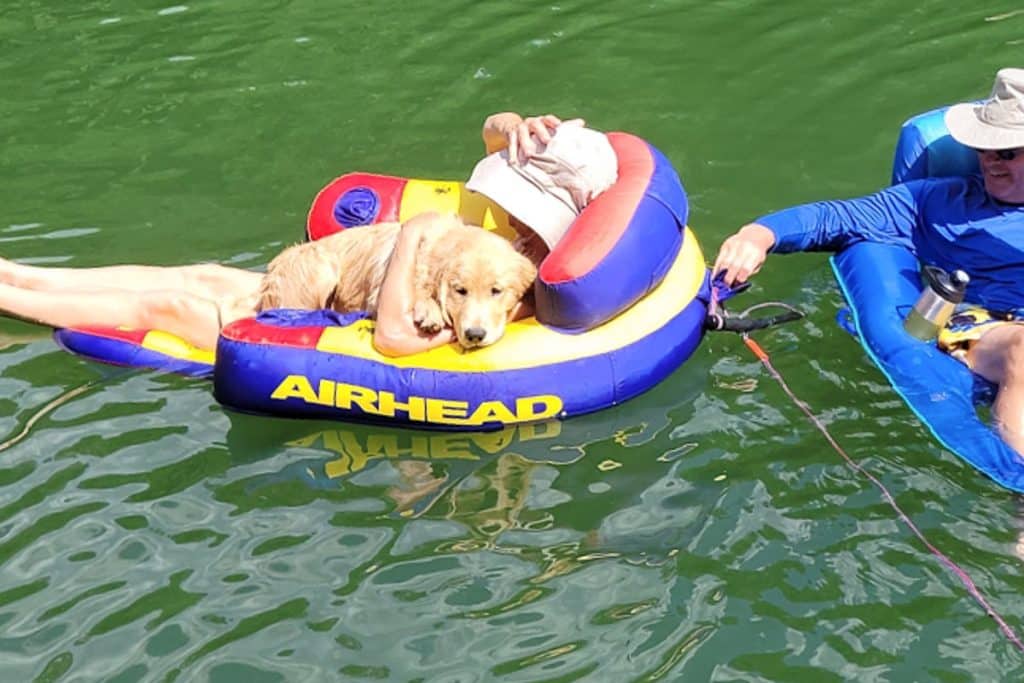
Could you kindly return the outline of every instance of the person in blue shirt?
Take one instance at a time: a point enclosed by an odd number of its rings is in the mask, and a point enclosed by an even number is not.
[[[960,268],[971,276],[965,297],[972,307],[956,317],[957,327],[941,332],[938,344],[998,387],[992,415],[1001,437],[1019,453],[1024,454],[1024,217],[1024,69],[1008,68],[999,70],[990,97],[982,103],[961,103],[947,110],[944,122],[955,140],[977,151],[981,174],[965,177],[920,179],[889,187],[871,195],[852,199],[817,202],[785,209],[762,217],[742,227],[722,243],[713,268],[729,284],[742,283],[758,272],[769,254],[819,250],[833,251],[864,240],[899,244],[912,250],[923,264],[936,265],[948,271]]]

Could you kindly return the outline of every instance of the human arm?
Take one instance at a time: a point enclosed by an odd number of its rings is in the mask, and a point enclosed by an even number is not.
[[[413,318],[415,259],[417,247],[426,230],[430,230],[439,216],[435,213],[422,213],[402,224],[379,294],[373,345],[380,354],[393,357],[408,355],[428,350],[454,341],[452,329],[445,327],[433,334],[426,334],[416,326]]]
[[[899,244],[912,249],[912,235],[919,217],[923,185],[916,182],[891,187],[874,194],[854,199],[817,202],[797,206],[766,215],[745,226],[724,241],[715,262],[713,274],[723,273],[726,284],[742,283],[759,271],[769,252],[787,253],[799,251],[835,251],[859,241],[871,241]]]
[[[564,122],[557,116],[549,114],[524,118],[515,112],[503,112],[489,115],[484,123],[482,133],[487,155],[508,148],[510,163],[515,165],[537,151],[537,143],[547,144],[551,139],[552,132],[563,123],[573,125],[584,125],[583,119],[574,119]]]

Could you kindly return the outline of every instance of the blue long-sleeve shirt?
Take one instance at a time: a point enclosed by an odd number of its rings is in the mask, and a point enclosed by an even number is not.
[[[948,271],[960,268],[971,277],[966,296],[968,301],[995,311],[1007,311],[1024,308],[1024,206],[1002,203],[987,194],[981,175],[964,177],[922,179],[892,186],[877,193],[856,199],[816,202],[787,209],[759,218],[755,222],[771,229],[777,239],[771,251],[782,253],[819,250],[835,251],[860,241],[876,241],[901,245],[913,251],[922,263],[938,266]]]

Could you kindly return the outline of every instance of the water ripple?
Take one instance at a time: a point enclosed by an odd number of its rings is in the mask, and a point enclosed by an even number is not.
[[[687,364],[646,395],[592,416],[483,434],[453,435],[230,414],[217,407],[206,382],[98,367],[55,350],[44,334],[6,321],[0,331],[0,679],[16,681],[569,680],[930,681],[1017,680],[1024,666],[953,577],[896,521],[883,500],[838,458],[736,338],[710,335]],[[96,3],[53,5],[14,0],[2,17],[5,146],[0,171],[5,186],[4,256],[36,264],[185,263],[204,258],[254,268],[301,234],[305,208],[317,188],[341,172],[360,169],[406,176],[460,178],[480,154],[479,123],[487,113],[506,109],[585,115],[594,126],[636,131],[669,155],[690,189],[691,221],[710,257],[718,241],[752,216],[798,201],[866,192],[885,182],[896,126],[911,113],[983,93],[1005,50],[976,48],[1019,43],[1019,12],[916,1],[897,12],[880,0],[827,8],[805,3],[654,1],[507,5],[459,1],[418,6],[385,2],[339,7],[268,0],[114,10]],[[933,541],[962,564],[1009,622],[1020,624],[1024,508],[935,443],[832,318],[841,301],[821,254],[770,263],[736,306],[779,297],[808,313],[800,323],[757,333],[776,365],[855,460],[881,479]]]

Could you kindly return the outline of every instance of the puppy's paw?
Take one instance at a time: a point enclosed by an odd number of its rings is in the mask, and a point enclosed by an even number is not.
[[[437,302],[431,299],[426,299],[415,302],[413,310],[413,314],[414,322],[418,328],[425,333],[432,334],[439,332],[444,326],[443,314]]]

